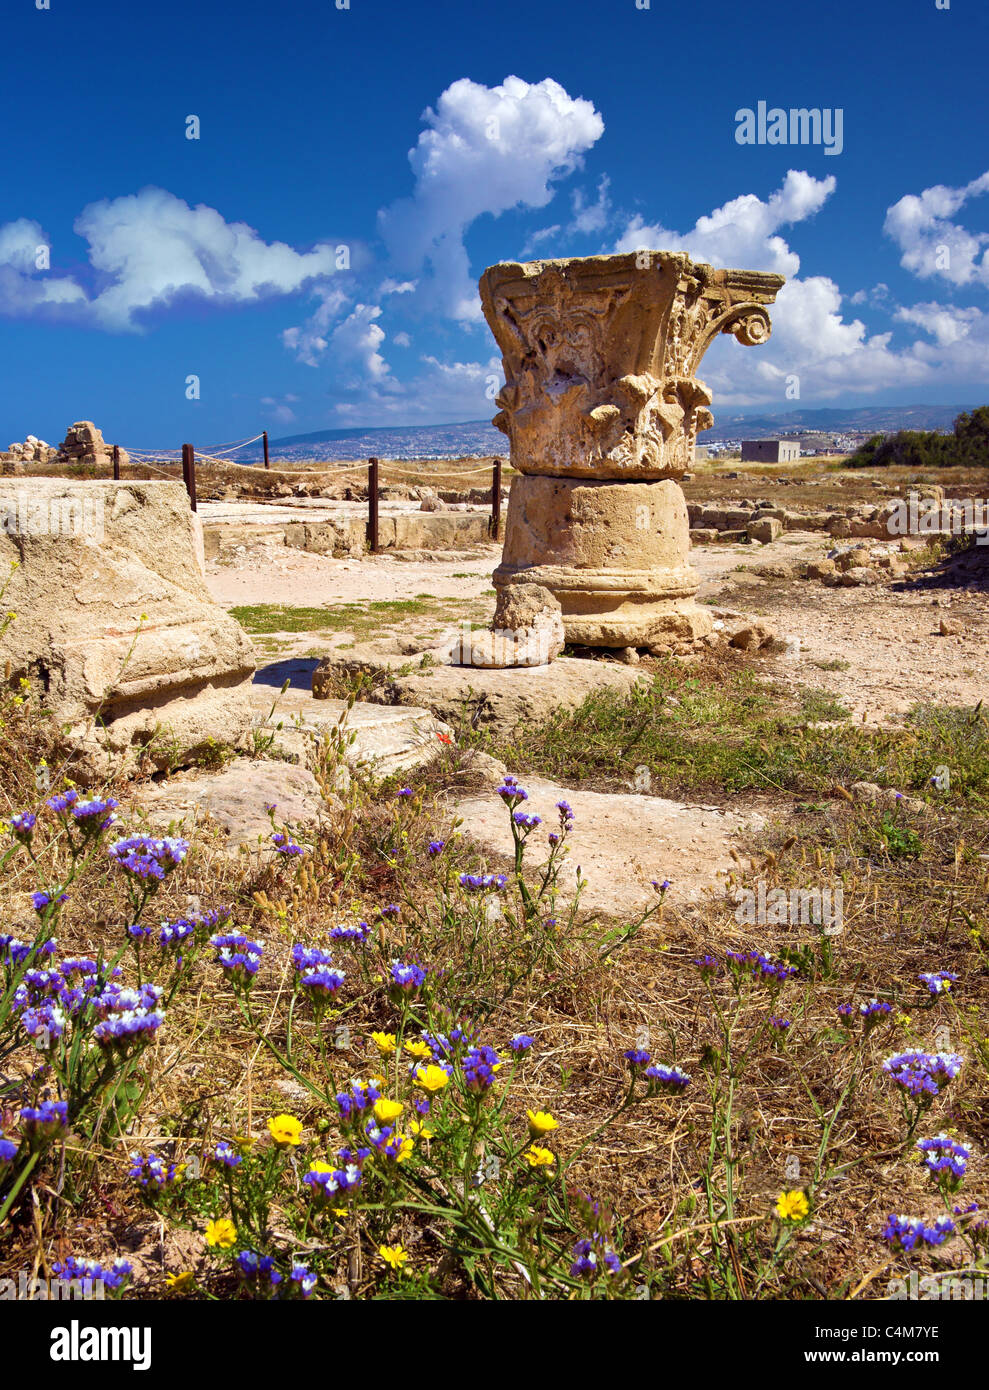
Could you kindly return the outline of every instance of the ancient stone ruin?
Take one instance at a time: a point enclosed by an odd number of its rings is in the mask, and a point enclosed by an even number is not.
[[[62,469],[75,464],[90,468],[111,465],[113,456],[113,446],[106,443],[100,429],[91,421],[77,421],[69,428],[63,441],[57,448],[31,434],[27,435],[24,441],[12,443],[0,456],[0,463],[5,474],[14,474],[24,471],[25,466],[40,464]],[[127,450],[120,449],[119,456],[121,464],[130,462]]]
[[[14,473],[22,471],[25,465],[38,463],[49,464],[56,460],[58,450],[29,433],[24,441],[11,443],[7,451],[0,455],[4,473]]]
[[[58,450],[57,463],[61,466],[75,464],[90,466],[108,465],[112,462],[113,446],[106,443],[100,429],[91,421],[77,421],[69,428],[63,441]],[[119,452],[121,463],[127,463],[130,457],[122,448]]]
[[[506,380],[494,423],[509,436],[515,477],[509,500],[503,558],[493,577],[499,592],[518,584],[542,585],[560,601],[567,642],[592,646],[679,649],[710,632],[711,618],[693,601],[699,580],[688,562],[689,520],[679,480],[692,463],[696,433],[712,425],[711,392],[695,374],[705,351],[719,333],[730,333],[745,346],[763,343],[771,333],[768,311],[784,281],[779,275],[737,270],[716,270],[681,253],[641,252],[614,256],[499,264],[487,269],[479,282],[484,313],[502,352]]]
[[[244,630],[212,599],[204,580],[201,535],[182,482],[70,481],[58,478],[34,478],[5,488],[0,496],[0,572],[9,577],[3,604],[18,615],[6,633],[4,647],[9,679],[25,678],[34,685],[66,743],[80,755],[73,775],[94,780],[114,769],[126,771],[139,756],[158,768],[184,763],[212,743],[235,745],[246,739],[253,713],[249,697],[256,653]]]

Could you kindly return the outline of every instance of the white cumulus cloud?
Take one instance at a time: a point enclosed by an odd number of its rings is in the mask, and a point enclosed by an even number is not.
[[[835,190],[837,180],[832,176],[819,180],[803,171],[789,170],[780,188],[764,202],[756,194],[745,194],[730,201],[706,216],[700,217],[692,230],[682,234],[657,224],[647,224],[638,216],[632,219],[616,247],[619,252],[648,248],[687,252],[693,259],[721,267],[741,267],[792,276],[799,270],[799,257],[777,233],[780,227],[801,222],[817,213]]]
[[[490,88],[465,78],[452,83],[422,116],[426,126],[408,157],[416,180],[412,196],[391,204],[379,213],[379,228],[395,267],[405,276],[427,272],[424,289],[439,312],[460,321],[478,322],[482,315],[463,237],[469,226],[483,214],[497,216],[515,207],[543,208],[553,199],[555,181],[579,168],[582,156],[602,135],[605,124],[589,100],[571,97],[560,84],[548,78],[533,85],[511,75],[498,86]]]
[[[901,250],[901,265],[919,277],[926,278],[939,276],[957,287],[977,282],[989,287],[989,233],[970,232],[950,219],[971,199],[989,191],[989,171],[961,187],[935,185],[915,194],[905,196],[887,210],[884,229]]]
[[[977,309],[927,304],[898,309],[891,303],[888,287],[881,283],[846,300],[836,282],[825,275],[800,277],[800,256],[779,232],[784,226],[798,224],[818,212],[836,188],[834,177],[820,180],[791,169],[780,188],[765,201],[752,193],[739,196],[701,218],[685,234],[635,218],[627,227],[616,250],[647,248],[681,250],[712,265],[773,271],[788,277],[771,312],[774,333],[763,347],[742,349],[729,338],[716,340],[701,365],[701,374],[715,392],[715,406],[777,404],[790,409],[798,399],[830,399],[845,395],[978,380],[989,364],[989,317]],[[893,330],[870,333],[862,319],[844,316],[845,303],[889,313],[892,322],[919,328],[923,334],[901,347],[893,346]],[[960,206],[959,197],[926,199],[920,196],[926,216]],[[902,210],[912,202],[905,198],[887,213],[887,227],[907,225]],[[971,197],[981,180],[953,193]],[[800,396],[786,395],[796,385]]]
[[[52,310],[86,303],[84,291],[70,278],[50,275],[42,266],[51,259],[49,241],[38,222],[22,218],[0,226],[0,313],[10,316],[27,316],[36,311]]]
[[[218,211],[203,204],[193,207],[164,189],[149,187],[139,193],[89,204],[75,221],[74,231],[87,242],[93,282],[92,293],[70,277],[51,277],[35,268],[35,249],[42,229],[25,219],[0,227],[0,310],[21,314],[38,305],[65,304],[78,316],[112,331],[140,330],[144,313],[167,306],[186,296],[232,304],[292,293],[335,271],[335,247],[323,243],[303,253],[282,242],[266,242],[244,222],[227,223]]]

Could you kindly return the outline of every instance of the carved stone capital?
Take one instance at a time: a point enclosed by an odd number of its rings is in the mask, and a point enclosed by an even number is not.
[[[493,422],[510,437],[512,466],[523,473],[636,480],[678,477],[691,465],[697,432],[712,425],[710,392],[696,374],[702,356],[717,333],[732,333],[744,346],[764,342],[771,332],[767,309],[783,282],[782,277],[745,271],[715,270],[680,253],[644,252],[616,256],[499,264],[485,271],[480,284],[483,311],[502,352],[506,383],[496,402],[500,409]]]
[[[484,272],[480,285],[484,313],[502,352],[505,378],[494,423],[509,436],[515,477],[509,501],[503,559],[493,578],[499,592],[518,584],[539,583],[559,599],[567,642],[595,646],[645,646],[653,650],[687,650],[711,630],[711,615],[692,600],[699,580],[689,563],[689,526],[686,502],[677,481],[692,464],[697,432],[712,426],[711,393],[697,374],[704,352],[720,332],[749,347],[767,341],[771,328],[768,310],[783,282],[781,276],[695,264],[683,253],[644,252],[605,257],[498,264]]]

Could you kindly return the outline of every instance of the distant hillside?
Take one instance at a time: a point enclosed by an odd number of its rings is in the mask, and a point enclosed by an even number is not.
[[[434,437],[439,433],[465,431],[475,431],[480,428],[490,428],[490,420],[481,420],[438,425],[398,426],[393,425],[374,427],[354,426],[336,429],[330,429],[269,440],[271,446],[284,447],[350,439],[372,435],[399,434],[410,436],[421,435]]]
[[[718,410],[715,402],[716,425],[710,430],[703,433],[702,444],[730,438],[748,438],[771,437],[787,431],[840,433],[845,432],[882,432],[904,430],[950,430],[958,414],[976,408],[972,405],[939,406],[927,405],[877,406],[848,409],[834,408],[809,408],[774,414],[728,414]]]
[[[386,459],[440,458],[508,456],[508,440],[486,420],[435,425],[332,428],[270,440],[272,458],[282,461],[358,461],[374,455]],[[715,404],[716,427],[700,436],[702,446],[726,439],[773,437],[785,431],[828,434],[893,432],[900,430],[950,430],[958,413],[974,407],[916,405],[843,409],[805,409],[776,414],[719,412]],[[251,444],[236,453],[241,462],[258,462],[261,456],[260,445]]]

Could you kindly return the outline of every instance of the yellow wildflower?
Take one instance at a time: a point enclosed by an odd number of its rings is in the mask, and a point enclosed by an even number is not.
[[[428,1044],[421,1040],[408,1042],[404,1045],[407,1053],[421,1060],[428,1060],[431,1056],[431,1050]]]
[[[428,1092],[437,1092],[445,1088],[449,1083],[449,1076],[443,1068],[435,1064],[431,1064],[425,1067],[417,1067],[415,1074],[415,1084]]]
[[[534,1138],[547,1134],[560,1127],[558,1123],[549,1112],[527,1110],[530,1135]]]
[[[401,1271],[409,1258],[408,1254],[399,1243],[393,1246],[381,1245],[378,1252],[381,1257],[389,1267],[396,1271]]]
[[[287,1114],[282,1114],[268,1119],[268,1129],[275,1142],[280,1145],[294,1147],[300,1144],[303,1127],[301,1121]]]
[[[211,1220],[207,1225],[205,1232],[205,1239],[208,1246],[220,1248],[226,1250],[232,1248],[237,1238],[237,1233],[233,1222],[225,1218]]]
[[[394,1034],[379,1032],[375,1032],[370,1035],[372,1041],[378,1049],[382,1056],[390,1055],[396,1052],[397,1048],[397,1040]]]
[[[191,1270],[178,1273],[170,1274],[166,1275],[166,1284],[171,1290],[181,1293],[188,1292],[195,1287],[195,1275]]]
[[[383,1124],[388,1124],[397,1119],[402,1113],[405,1107],[402,1103],[382,1096],[374,1105],[374,1113],[379,1122]]]
[[[808,1198],[802,1190],[782,1191],[778,1196],[776,1203],[776,1212],[781,1220],[797,1222],[806,1218],[810,1209]]]
[[[523,1156],[532,1169],[555,1167],[556,1159],[552,1152],[544,1148],[532,1144]]]

